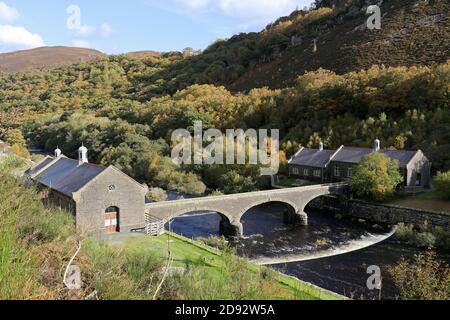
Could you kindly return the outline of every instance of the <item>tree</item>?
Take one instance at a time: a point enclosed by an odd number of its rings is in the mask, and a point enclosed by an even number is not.
[[[400,292],[400,298],[408,300],[446,300],[450,299],[450,270],[448,265],[437,260],[435,253],[430,251],[424,254],[417,255],[411,264],[403,258],[398,265],[389,268],[388,270]]]
[[[26,148],[17,144],[15,144],[11,147],[11,151],[16,155],[23,158],[28,159],[30,158],[30,154]]]
[[[446,172],[439,172],[432,182],[433,185],[441,196],[446,199],[450,199],[450,171]]]
[[[14,145],[18,145],[20,147],[24,147],[26,146],[26,142],[25,138],[24,138],[21,130],[17,129],[11,129],[7,131],[5,135],[5,142],[12,146]]]
[[[163,189],[159,188],[150,188],[148,193],[147,194],[147,198],[148,198],[155,202],[160,202],[167,201],[167,195],[165,191]]]
[[[232,170],[220,176],[219,182],[225,194],[246,193],[244,192],[256,191],[255,185],[255,181],[251,177],[247,177],[240,175],[236,170]]]
[[[350,186],[353,192],[360,197],[370,197],[376,200],[382,200],[392,194],[397,186],[402,182],[402,178],[400,174],[398,161],[390,159],[386,155],[376,152],[362,158],[361,162],[357,165],[350,181]]]

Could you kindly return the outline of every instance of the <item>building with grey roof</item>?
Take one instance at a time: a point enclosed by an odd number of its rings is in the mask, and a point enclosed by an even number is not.
[[[113,166],[107,167],[89,163],[87,156],[88,151],[83,145],[79,150],[79,160],[70,159],[63,155],[59,149],[55,150],[55,156],[48,156],[31,168],[27,173],[30,179],[45,193],[48,204],[67,210],[75,216],[77,227],[83,233],[96,234],[119,232],[142,228],[145,226],[145,196],[148,190],[146,186],[139,183]]]
[[[324,150],[322,142],[317,149],[310,149],[302,148],[289,161],[289,175],[308,180],[324,182],[333,182],[349,180],[352,176],[354,167],[360,162],[362,158],[375,152],[379,152],[398,162],[400,172],[404,180],[403,184],[405,188],[412,187],[429,187],[431,175],[431,163],[421,150],[413,151],[393,150],[381,149],[381,144],[379,140],[375,140],[373,148],[363,148],[342,146],[336,150]]]
[[[294,157],[289,160],[289,164],[290,174],[296,176],[321,182],[326,182],[328,179],[328,166],[330,162],[331,157],[336,153],[336,150],[324,150],[322,142],[318,149],[314,149],[302,148],[298,151]]]

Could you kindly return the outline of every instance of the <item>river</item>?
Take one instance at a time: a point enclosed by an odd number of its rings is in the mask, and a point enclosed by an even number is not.
[[[422,250],[396,241],[392,235],[394,231],[388,226],[368,224],[364,222],[350,219],[337,219],[331,214],[308,209],[309,223],[307,227],[287,225],[283,223],[283,214],[284,206],[280,204],[267,204],[253,208],[243,216],[244,238],[232,243],[239,255],[259,264],[269,265],[282,272],[335,292],[357,299],[396,299],[398,293],[387,271],[388,266],[396,264],[403,257],[410,259]],[[205,237],[213,235],[220,235],[219,228],[220,217],[217,213],[205,212],[195,212],[175,219],[170,226],[173,231],[188,238]],[[383,280],[382,290],[369,290],[366,285],[368,277],[367,268],[373,265],[380,267]],[[450,254],[440,254],[440,259],[450,262]]]

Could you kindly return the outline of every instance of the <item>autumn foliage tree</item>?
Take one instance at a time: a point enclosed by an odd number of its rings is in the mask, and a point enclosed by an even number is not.
[[[386,155],[376,152],[362,158],[361,162],[357,165],[350,181],[350,186],[353,192],[359,197],[368,197],[377,200],[382,200],[393,194],[397,186],[402,182],[402,178],[400,174],[398,161],[390,159]]]
[[[411,300],[446,300],[450,299],[450,269],[448,265],[438,260],[435,252],[429,252],[415,256],[414,261],[407,261],[403,259],[395,266],[390,267],[388,271],[394,280],[395,285],[400,290],[400,299]]]

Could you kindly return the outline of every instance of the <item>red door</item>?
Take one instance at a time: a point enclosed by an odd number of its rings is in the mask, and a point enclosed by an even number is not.
[[[119,214],[117,208],[108,208],[105,214],[105,232],[108,233],[115,233],[120,231],[119,226]]]

